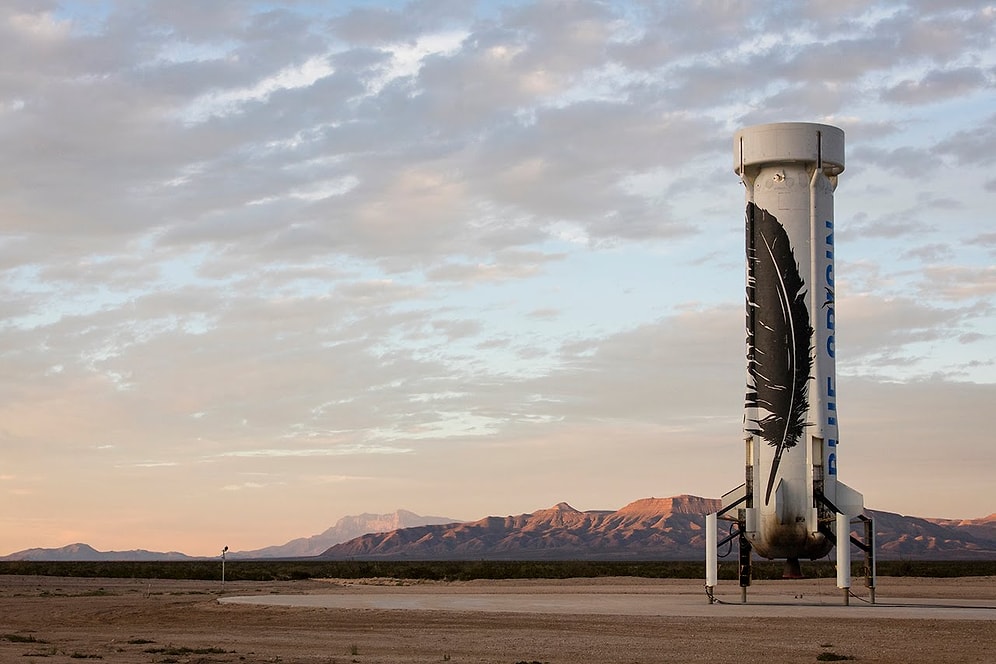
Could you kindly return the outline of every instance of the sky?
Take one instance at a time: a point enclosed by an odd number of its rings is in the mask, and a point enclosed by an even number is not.
[[[839,478],[864,494],[866,507],[926,517],[977,518],[996,512],[991,415],[996,393],[996,4],[959,0],[795,2],[520,0],[307,1],[161,0],[80,1],[10,0],[0,6],[0,553],[85,542],[101,550],[146,549],[204,555],[262,547],[321,532],[345,515],[405,510],[463,520],[530,512],[565,501],[578,509],[617,509],[637,499],[682,494],[717,497],[743,482],[744,312],[744,190],[733,170],[733,135],[741,126],[805,120],[836,125],[846,133],[846,167],[835,194]]]

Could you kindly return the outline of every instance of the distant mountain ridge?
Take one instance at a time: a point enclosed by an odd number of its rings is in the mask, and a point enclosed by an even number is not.
[[[532,513],[503,517],[487,517],[478,521],[439,526],[425,526],[378,534],[369,534],[332,547],[319,556],[324,559],[506,559],[532,560],[552,559],[695,559],[704,556],[703,516],[720,508],[720,500],[684,495],[670,498],[648,498],[635,501],[618,510],[579,511],[564,502]]]
[[[880,558],[884,559],[987,560],[996,560],[996,513],[983,518],[969,520],[931,519],[908,516],[887,512],[868,510],[869,515],[874,518]]]
[[[248,559],[313,557],[335,545],[369,533],[379,533],[416,526],[455,523],[456,519],[433,516],[422,516],[410,511],[400,509],[388,514],[363,514],[343,517],[334,525],[318,535],[292,540],[284,544],[246,551],[231,551],[226,554],[229,559]],[[162,553],[143,550],[125,551],[99,551],[86,544],[78,543],[59,548],[32,548],[0,557],[0,561],[157,561],[206,559],[177,552]]]
[[[402,509],[390,514],[365,514],[343,517],[335,525],[320,534],[261,549],[228,553],[233,559],[288,558],[409,560],[480,559],[556,560],[563,559],[638,560],[698,560],[704,556],[703,516],[718,509],[720,500],[687,495],[664,498],[644,498],[616,510],[579,511],[565,502],[532,513],[502,517],[492,516],[473,522],[460,522],[443,517],[421,516]],[[927,519],[868,509],[875,522],[879,552],[881,559],[954,560],[996,560],[996,513],[980,519]],[[5,556],[1,560],[75,561],[114,560],[128,561],[197,560],[180,552],[161,553],[143,550],[100,552],[83,543],[55,549],[30,549]]]
[[[86,544],[80,543],[76,543],[58,548],[34,548],[21,551],[0,558],[0,561],[143,561],[172,561],[195,560],[198,559],[179,552],[155,552],[142,549],[123,551],[99,551]]]
[[[344,517],[338,520],[334,526],[317,535],[292,540],[282,545],[265,547],[260,549],[230,553],[228,557],[241,559],[250,558],[276,558],[317,556],[334,545],[348,541],[366,534],[373,534],[420,526],[450,524],[459,521],[451,518],[431,516],[422,516],[410,511],[400,509],[388,514],[363,514]]]
[[[484,559],[555,560],[559,559],[640,560],[697,560],[704,556],[703,516],[720,508],[720,500],[687,495],[668,498],[651,498],[638,500],[616,511],[579,511],[565,503],[531,513],[504,517],[489,517],[475,522],[411,528],[380,534],[369,534],[332,547],[319,556],[325,559],[374,559],[397,560]],[[924,519],[868,509],[875,522],[880,558],[996,560],[996,515],[974,520]]]

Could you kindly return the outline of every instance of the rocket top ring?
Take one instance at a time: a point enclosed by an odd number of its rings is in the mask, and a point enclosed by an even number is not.
[[[844,170],[844,133],[839,127],[814,123],[793,122],[758,125],[749,127],[736,132],[734,140],[734,171],[740,176],[747,167],[760,167],[766,164],[778,162],[799,162],[820,164],[828,177],[836,176]]]

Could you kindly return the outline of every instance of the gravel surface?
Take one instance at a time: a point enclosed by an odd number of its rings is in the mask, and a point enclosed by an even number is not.
[[[0,576],[0,662],[68,662],[86,659],[125,663],[292,662],[352,663],[453,662],[525,664],[728,662],[768,664],[829,661],[835,656],[861,662],[990,663],[996,661],[996,578],[922,579],[879,578],[878,607],[869,609],[855,597],[847,608],[831,580],[759,581],[750,589],[748,606],[707,605],[701,581],[620,578],[541,581],[408,582],[386,579],[273,582],[229,582],[224,589],[224,598],[295,596],[360,598],[367,608],[274,606],[218,602],[222,594],[219,582]],[[739,604],[739,587],[731,581],[717,589],[719,599]],[[885,604],[927,604],[895,614]],[[853,592],[867,599],[867,590],[856,585]]]

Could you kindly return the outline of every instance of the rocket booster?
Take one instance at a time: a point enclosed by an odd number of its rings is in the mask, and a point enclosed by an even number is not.
[[[836,513],[854,516],[863,511],[863,496],[837,480],[838,423],[835,360],[835,294],[833,196],[839,174],[844,170],[844,132],[837,127],[810,123],[780,123],[750,127],[737,132],[734,141],[734,168],[746,188],[746,386],[744,424],[746,451],[746,483],[741,490],[746,504],[746,536],[757,553],[768,558],[818,558],[830,552]]]

